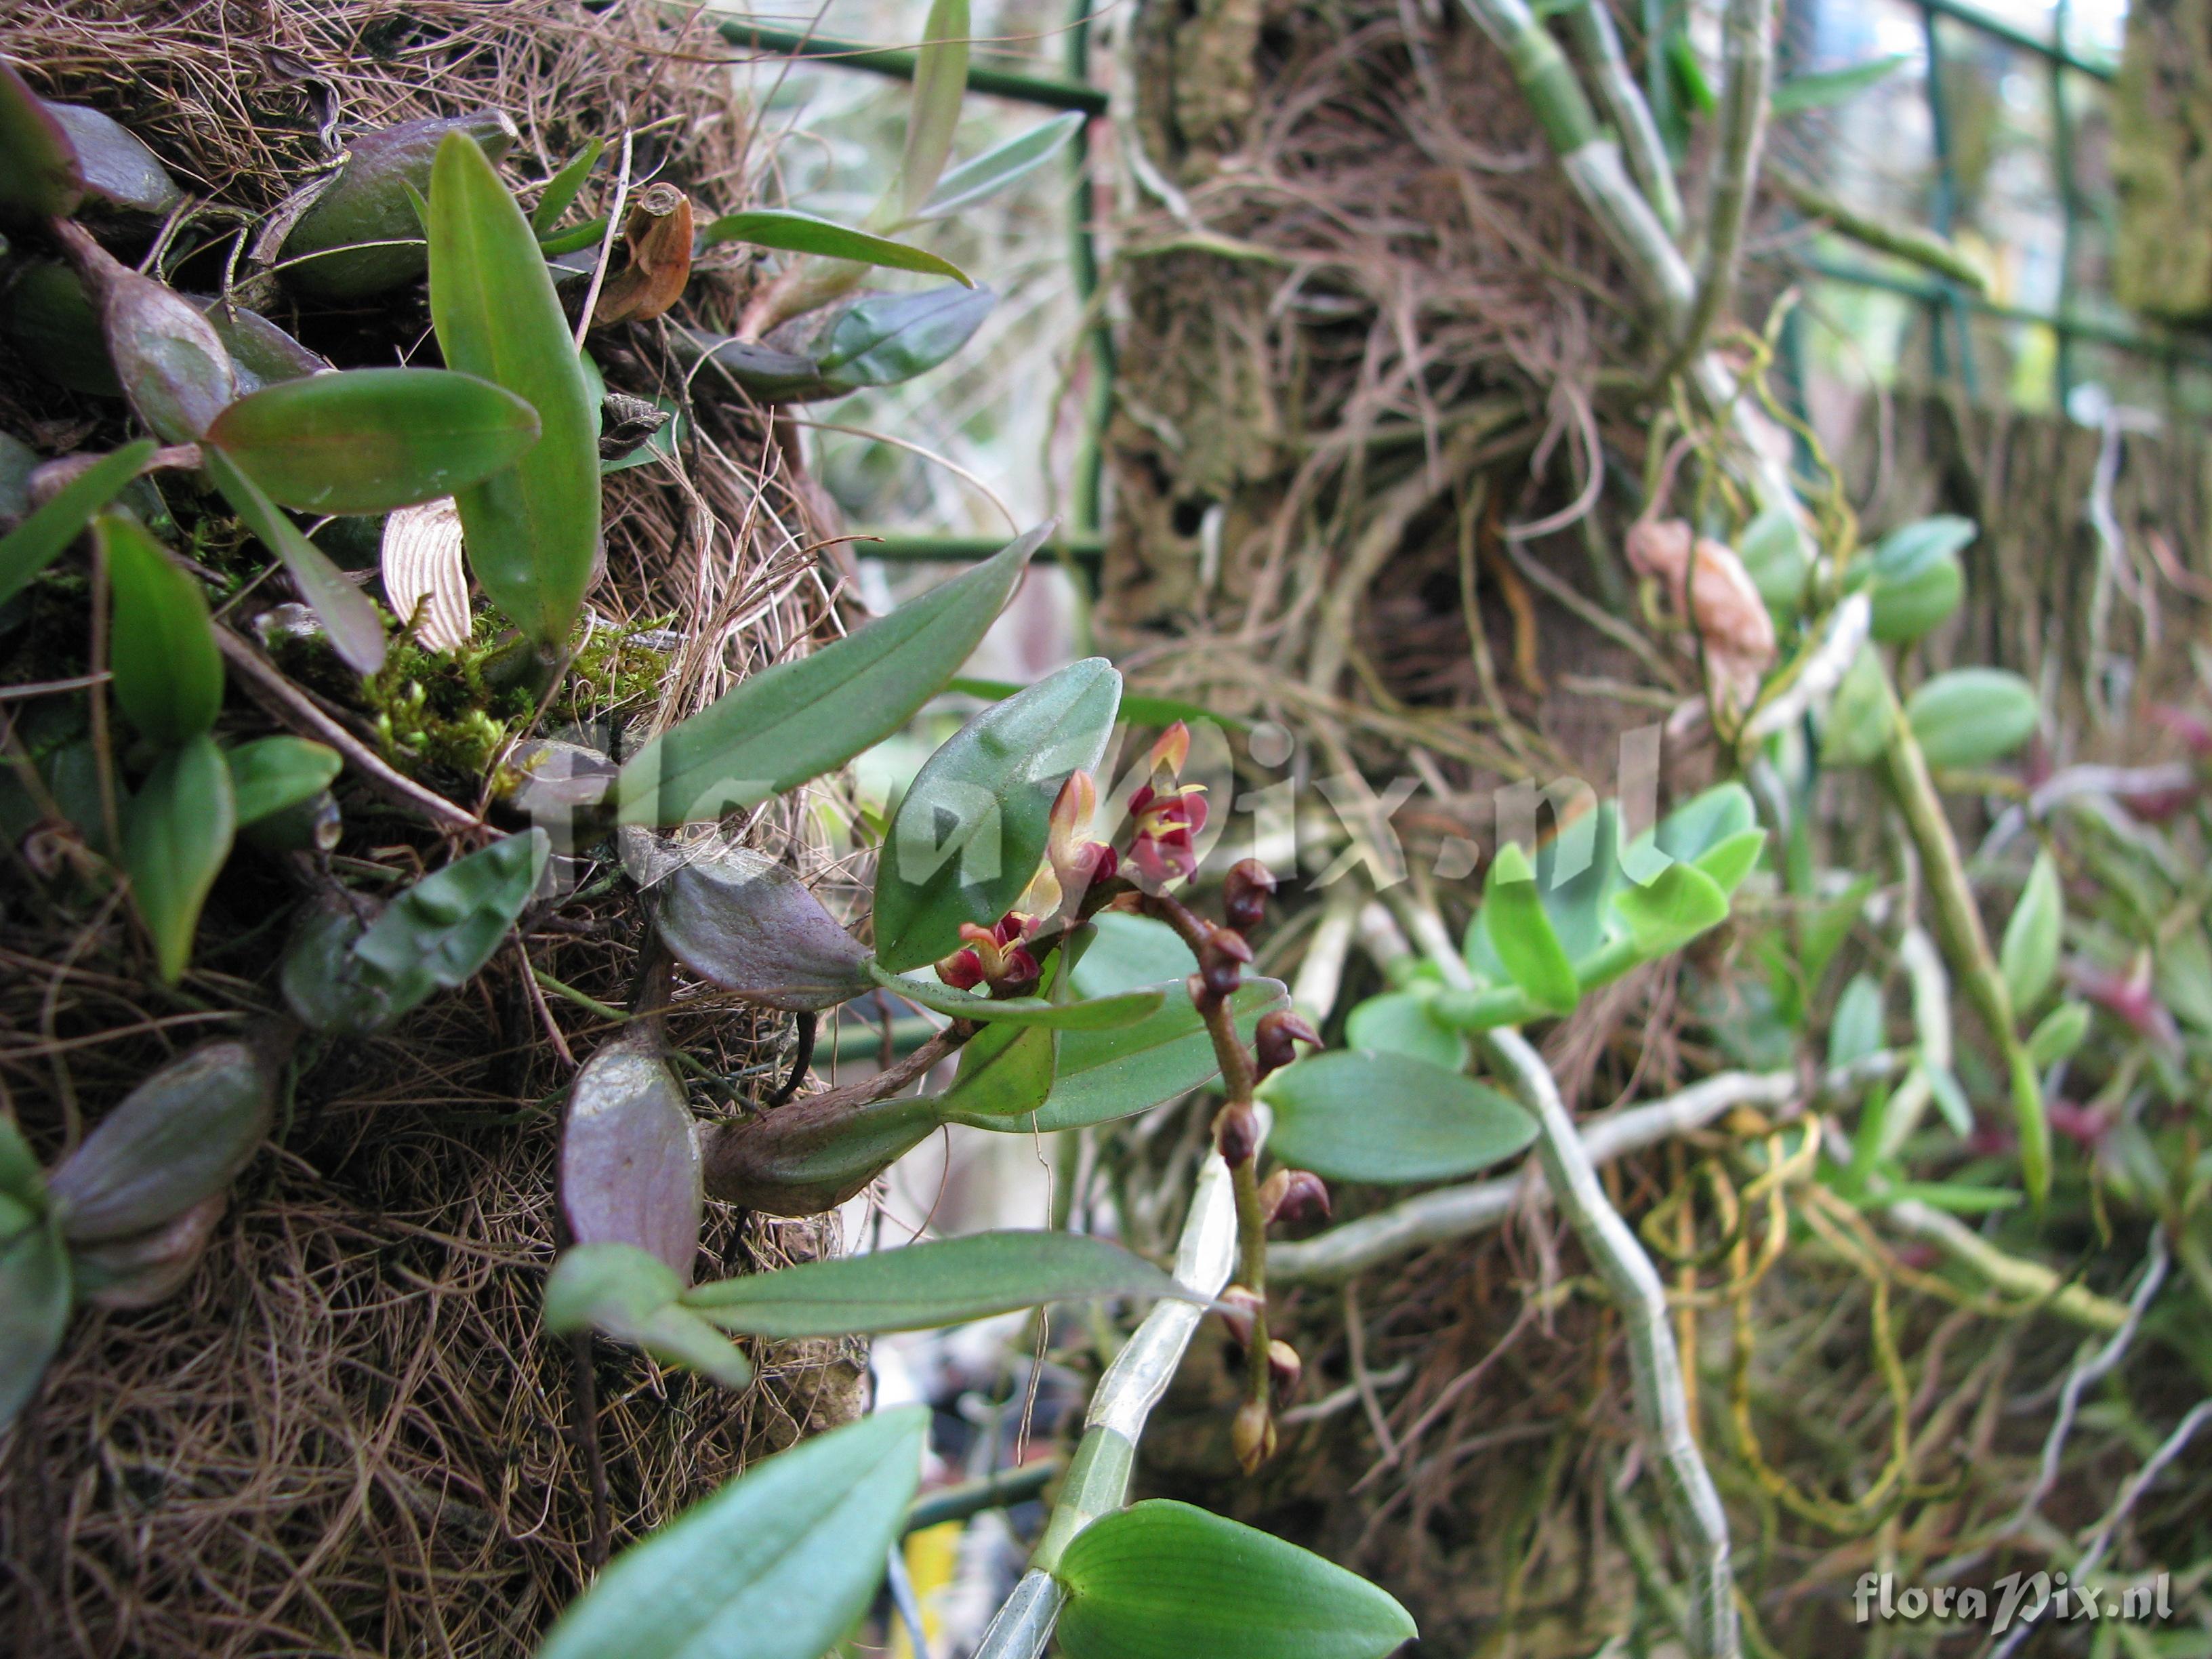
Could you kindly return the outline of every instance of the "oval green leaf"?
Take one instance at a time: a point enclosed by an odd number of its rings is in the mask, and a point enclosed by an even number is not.
[[[1382,1659],[1419,1634],[1413,1619],[1387,1592],[1320,1556],[1265,1533],[1173,1500],[1153,1499],[1103,1516],[1076,1534],[1054,1569],[1070,1596],[1057,1626],[1060,1648],[1074,1659]]]
[[[428,875],[395,897],[352,946],[351,954],[362,970],[384,991],[394,1015],[417,1005],[437,988],[456,988],[471,978],[496,950],[534,891],[550,853],[550,839],[542,829],[503,838]]]
[[[76,539],[97,512],[106,506],[143,469],[157,448],[153,440],[143,440],[103,457],[91,465],[0,539],[0,605],[20,592]]]
[[[513,464],[538,440],[538,418],[533,407],[513,392],[471,374],[428,368],[391,368],[343,371],[281,381],[240,398],[219,415],[205,435],[279,504],[303,510],[337,514],[371,514],[447,495]]]
[[[219,337],[192,302],[158,282],[109,261],[92,279],[100,287],[101,331],[118,379],[132,409],[156,434],[173,445],[197,441],[237,392],[236,372]]]
[[[1613,899],[1638,954],[1646,961],[1668,954],[1728,919],[1729,897],[1713,879],[1695,866],[1678,862],[1669,866],[1647,886],[1627,886]]]
[[[1465,1041],[1459,1032],[1437,1020],[1431,1012],[1429,999],[1410,992],[1390,992],[1367,999],[1352,1008],[1346,1021],[1346,1046],[1360,1050],[1409,1056],[1455,1072],[1465,1062]]]
[[[529,636],[549,647],[566,642],[600,557],[600,487],[597,453],[598,418],[570,331],[531,226],[473,138],[453,131],[438,148],[430,187],[429,286],[433,321],[447,367],[489,381],[521,398],[537,412],[542,434],[512,467],[454,491],[471,565],[489,597]]]
[[[227,751],[237,825],[242,829],[318,795],[335,780],[343,765],[338,753],[321,744],[281,733],[234,746]]]
[[[349,666],[365,677],[379,672],[386,659],[386,639],[382,622],[373,600],[350,580],[222,450],[210,447],[204,453],[208,471],[243,524],[279,559],[302,599],[319,618],[334,650]]]
[[[817,1659],[835,1647],[872,1601],[917,1486],[928,1409],[912,1405],[872,1415],[768,1459],[653,1536],[623,1552],[562,1618],[540,1649],[538,1659]]]
[[[601,1241],[577,1244],[557,1257],[545,1287],[542,1317],[548,1331],[557,1335],[573,1335],[591,1329],[661,1360],[691,1369],[728,1388],[744,1388],[752,1379],[752,1364],[738,1349],[709,1323],[678,1303],[684,1281],[659,1256],[628,1243]]]
[[[871,1334],[946,1326],[1044,1304],[1115,1296],[1192,1297],[1170,1274],[1111,1241],[1065,1231],[996,1231],[813,1262],[696,1286],[683,1302],[724,1329],[775,1339]]]
[[[1886,1038],[1884,1006],[1879,982],[1870,975],[1861,972],[1848,981],[1838,998],[1830,1027],[1827,1059],[1831,1067],[1844,1066],[1881,1048]]]
[[[1283,1161],[1331,1178],[1388,1183],[1449,1179],[1495,1164],[1525,1148],[1534,1138],[1535,1124],[1527,1113],[1504,1095],[1453,1071],[1404,1055],[1334,1050],[1303,1059],[1267,1078],[1258,1092],[1277,1112],[1270,1147]]]
[[[225,1190],[265,1137],[273,1115],[279,1069],[276,1047],[228,1037],[205,1043],[154,1073],[123,1099],[52,1173],[48,1184],[64,1236],[75,1246],[117,1240],[161,1227]]]
[[[708,222],[700,234],[705,246],[734,241],[779,250],[951,277],[966,288],[975,288],[974,281],[952,263],[921,249],[802,212],[788,210],[756,209],[726,215]]]
[[[1884,643],[1906,644],[1933,629],[1956,610],[1963,597],[1964,576],[1959,554],[1978,533],[1974,522],[1954,515],[1940,515],[1907,524],[1883,538],[1853,571],[1853,579],[1867,582],[1872,604],[1871,636]]]
[[[160,758],[124,811],[123,857],[135,903],[155,943],[158,972],[163,981],[174,984],[187,965],[201,908],[232,843],[234,825],[228,769],[215,741],[204,732],[189,738]]]
[[[183,192],[149,149],[126,129],[100,111],[84,106],[47,103],[45,111],[68,137],[87,193],[117,207],[149,214],[166,214],[181,200]]]
[[[2055,862],[2047,850],[2039,854],[2003,933],[1998,960],[2014,1018],[2026,1018],[2043,998],[2057,975],[2063,919],[2063,900]]]
[[[1492,948],[1512,981],[1540,1006],[1559,1013],[1571,1012],[1579,1000],[1580,988],[1574,969],[1543,907],[1534,874],[1524,851],[1516,843],[1504,845],[1491,867],[1482,908],[1482,921]]]
[[[1045,854],[1050,809],[1061,786],[1073,771],[1097,769],[1115,720],[1121,678],[1105,659],[1077,661],[1017,695],[979,711],[923,764],[901,801],[879,858],[873,908],[877,957],[886,967],[902,972],[937,960],[957,947],[962,924],[991,925],[1009,911],[1035,875]]]
[[[1921,685],[1906,702],[1905,714],[1929,766],[1940,769],[1972,767],[1997,760],[2020,746],[2034,732],[2039,718],[2039,704],[2033,687],[2021,677],[2008,671],[1977,667],[1950,671]]]
[[[947,1121],[982,1121],[1006,1127],[1016,1127],[1006,1120],[1019,1117],[1024,1126],[1048,1097],[1057,1069],[1060,1033],[1048,1028],[1002,1023],[986,1026],[961,1048],[956,1080],[937,1104]]]
[[[95,521],[95,531],[108,566],[113,606],[112,667],[116,698],[135,726],[155,743],[172,747],[210,729],[221,708],[225,681],[221,655],[200,585],[133,518],[123,514],[102,514]]]
[[[709,707],[659,735],[624,766],[615,787],[625,823],[669,825],[720,817],[832,770],[901,727],[957,671],[1010,599],[1030,555],[1054,527],[1047,523],[1011,544],[989,561],[918,598],[833,646],[751,676]]]
[[[945,174],[925,204],[908,215],[912,222],[946,218],[1012,185],[1054,155],[1083,128],[1086,118],[1080,112],[1072,111],[1055,117],[995,146]]]
[[[844,395],[860,388],[904,383],[942,364],[964,346],[996,304],[996,295],[988,288],[969,290],[950,285],[915,294],[875,294],[854,301],[812,339],[810,350],[818,377],[817,389],[786,394],[795,401]]]

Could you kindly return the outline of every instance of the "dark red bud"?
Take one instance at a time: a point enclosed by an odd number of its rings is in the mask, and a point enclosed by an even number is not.
[[[1258,1121],[1249,1103],[1232,1103],[1223,1109],[1216,1120],[1215,1133],[1218,1146],[1224,1161],[1233,1169],[1249,1163],[1256,1153],[1259,1139]]]
[[[1262,1209],[1269,1222],[1297,1223],[1327,1218],[1333,1213],[1328,1189],[1321,1178],[1309,1171],[1279,1168],[1261,1188]]]
[[[1252,951],[1239,933],[1217,927],[1212,931],[1198,953],[1201,979],[1208,996],[1217,1001],[1232,995],[1242,983],[1242,967],[1252,960]]]
[[[1309,1022],[1291,1010],[1280,1010],[1262,1017],[1255,1030],[1256,1074],[1261,1079],[1291,1062],[1295,1056],[1294,1043],[1300,1042],[1319,1048],[1322,1039]]]
[[[1240,1349],[1249,1348],[1254,1333],[1255,1318],[1263,1305],[1262,1299],[1249,1288],[1241,1285],[1231,1285],[1224,1291],[1218,1299],[1221,1304],[1220,1316],[1232,1340]]]
[[[1224,917],[1228,926],[1241,933],[1249,933],[1264,921],[1267,898],[1277,890],[1275,879],[1264,864],[1255,859],[1245,859],[1233,865],[1224,876]]]
[[[1000,995],[1009,997],[1023,995],[1035,989],[1041,978],[1041,966],[1025,945],[1018,945],[1007,953],[1005,974],[994,984],[994,988]]]

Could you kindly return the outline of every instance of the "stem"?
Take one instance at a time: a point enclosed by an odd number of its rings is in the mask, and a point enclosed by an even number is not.
[[[2045,1204],[2051,1181],[2050,1133],[2039,1081],[2016,1031],[2006,984],[1988,940],[1958,847],[1920,747],[1901,708],[1896,710],[1881,770],[1921,859],[1926,884],[1935,908],[1936,933],[1965,991],[2008,1063],[2024,1182],[2035,1206]]]
[[[1732,298],[1761,157],[1771,100],[1774,0],[1729,0],[1723,24],[1725,76],[1713,168],[1713,187],[1705,258],[1694,302],[1681,325],[1661,381],[1670,380],[1703,351],[1707,337]]]
[[[1911,263],[1985,296],[1989,289],[1989,275],[1948,240],[1912,226],[1889,222],[1857,210],[1785,166],[1777,163],[1767,173],[1784,198],[1808,217],[1826,222],[1834,233],[1869,248]]]
[[[1685,1618],[1687,1646],[1700,1659],[1731,1659],[1739,1650],[1727,1517],[1691,1430],[1680,1358],[1668,1320],[1666,1295],[1655,1268],[1605,1194],[1547,1066],[1518,1032],[1504,1028],[1477,1036],[1481,1051],[1538,1121],[1538,1152],[1552,1193],[1597,1268],[1621,1314],[1629,1349],[1638,1423],[1656,1467],[1670,1526],[1686,1558],[1691,1589]]]
[[[1565,21],[1586,61],[1599,98],[1617,129],[1630,167],[1663,228],[1672,236],[1680,236],[1683,223],[1683,208],[1669,159],[1650,106],[1634,80],[1606,0],[1583,0],[1566,12]]]
[[[1118,1508],[1125,1501],[1131,1467],[1150,1412],[1163,1395],[1206,1310],[1202,1301],[1158,1300],[1101,1377],[1086,1414],[1085,1429],[1030,1567],[988,1628],[973,1659],[1040,1659],[1066,1594],[1051,1571],[1069,1540],[1097,1516]],[[1230,1280],[1237,1246],[1232,1177],[1224,1160],[1213,1153],[1200,1170],[1178,1244],[1175,1278],[1208,1303],[1218,1297]]]

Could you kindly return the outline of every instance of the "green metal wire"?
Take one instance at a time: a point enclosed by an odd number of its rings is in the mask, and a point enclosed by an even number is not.
[[[1944,88],[1937,7],[1929,0],[1923,0],[1921,13],[1927,57],[1924,91],[1930,118],[1936,173],[1936,189],[1930,213],[1930,228],[1940,238],[1950,238],[1957,211],[1958,191],[1947,97]],[[1929,355],[1932,376],[1938,380],[1946,378],[1948,364],[1944,328],[1948,322],[1956,332],[1959,379],[1970,399],[1978,390],[1969,315],[1955,283],[1937,284],[1939,303],[1929,311]]]
[[[2072,121],[2068,100],[2067,65],[2054,56],[2048,64],[2048,86],[2052,125],[2052,161],[2061,208],[2062,235],[2056,309],[2063,316],[2072,310],[2073,276],[2077,247],[2079,209],[2075,178]],[[2063,412],[2075,383],[2074,339],[2067,331],[2057,332],[2055,370],[2058,406]],[[2065,48],[2069,20],[2069,0],[2056,0],[2052,14],[2054,37],[2062,51]]]
[[[827,62],[896,79],[912,80],[917,55],[913,49],[884,47],[732,18],[717,25],[720,36],[733,45]],[[1079,112],[1094,117],[1107,112],[1108,95],[1099,88],[1072,81],[971,66],[968,78],[969,89],[1057,109]]]

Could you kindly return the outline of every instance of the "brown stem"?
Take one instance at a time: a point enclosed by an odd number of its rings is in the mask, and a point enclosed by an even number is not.
[[[583,1462],[592,1504],[591,1531],[587,1549],[587,1565],[595,1571],[605,1565],[611,1552],[610,1497],[605,1462],[599,1435],[595,1374],[592,1364],[591,1332],[580,1330],[571,1338],[572,1377],[572,1430],[577,1449]]]
[[[791,1069],[784,1083],[764,1103],[764,1109],[772,1110],[783,1106],[793,1098],[810,1068],[817,1036],[818,1016],[811,1010],[798,1012],[795,1019],[796,1045]]]

